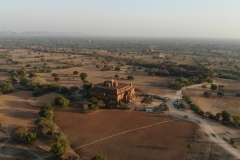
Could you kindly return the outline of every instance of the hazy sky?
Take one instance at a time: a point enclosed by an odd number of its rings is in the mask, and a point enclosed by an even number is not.
[[[18,32],[27,31],[42,31],[65,32],[79,32],[91,35],[102,36],[128,36],[159,37],[187,37],[240,38],[240,0],[0,0],[0,31],[14,31]]]

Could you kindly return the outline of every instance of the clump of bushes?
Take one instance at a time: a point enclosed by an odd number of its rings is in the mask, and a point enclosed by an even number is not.
[[[54,101],[57,106],[64,107],[68,106],[69,102],[69,100],[62,96],[57,96],[54,100]]]

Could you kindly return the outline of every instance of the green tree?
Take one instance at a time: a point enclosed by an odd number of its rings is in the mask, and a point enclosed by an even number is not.
[[[127,76],[127,79],[130,80],[134,80],[134,77],[130,75],[131,76]]]
[[[68,147],[69,147],[68,142],[61,140],[59,141],[57,141],[52,144],[50,152],[53,157],[60,158],[66,151]]]
[[[107,160],[107,158],[103,156],[97,155],[96,155],[90,160]]]
[[[230,121],[230,117],[231,117],[230,113],[226,111],[222,111],[222,115],[221,113],[222,118],[222,122],[225,123],[229,122]]]
[[[36,133],[32,132],[26,132],[24,135],[24,141],[28,143],[32,143],[32,142],[36,141]]]
[[[203,95],[206,97],[209,97],[213,94],[211,92],[205,91]]]
[[[30,81],[29,78],[28,78],[24,76],[23,75],[20,79],[20,84],[23,85],[27,85],[29,82]]]
[[[51,148],[50,152],[53,157],[60,158],[66,151],[69,147],[69,144],[65,135],[61,132],[58,132],[54,134],[54,139],[53,137],[54,142],[51,147]]]
[[[217,85],[215,84],[211,84],[211,90],[213,90],[213,91],[217,89]]]
[[[52,73],[53,78],[54,77],[58,77],[58,74],[56,73]]]
[[[69,104],[69,100],[65,98],[62,96],[57,96],[54,101],[55,101],[55,103],[56,105],[61,107],[65,107]]]
[[[80,76],[81,80],[84,81],[86,79],[87,75],[86,73],[81,73]]]
[[[73,74],[76,75],[80,73],[78,71],[74,71]]]
[[[215,120],[220,120],[220,119],[222,115],[222,113],[216,113],[215,118],[217,119]]]
[[[48,85],[48,87],[49,91],[55,91],[55,92],[59,90],[59,85],[57,84],[52,84]]]
[[[0,84],[1,92],[4,94],[10,93],[11,92],[15,89],[12,85],[11,83],[4,83],[6,82]]]

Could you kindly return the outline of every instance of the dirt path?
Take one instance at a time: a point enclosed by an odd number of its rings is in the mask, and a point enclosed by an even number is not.
[[[228,127],[223,126],[216,122],[211,122],[210,124],[210,121],[206,119],[202,119],[201,117],[197,117],[195,113],[189,110],[184,111],[180,111],[175,108],[173,104],[178,99],[182,99],[182,91],[186,89],[185,87],[183,88],[175,93],[176,94],[168,94],[164,96],[166,96],[170,98],[170,99],[167,103],[170,108],[170,114],[177,116],[182,116],[182,117],[187,114],[190,115],[191,118],[188,120],[195,122],[200,123],[200,127],[202,127],[205,131],[209,138],[209,146],[208,151],[206,157],[208,160],[210,149],[211,143],[213,143],[214,142],[222,147],[231,154],[237,159],[240,159],[240,152],[238,149],[234,148],[227,142],[220,137],[218,133],[225,133],[226,131],[234,133],[236,133],[236,130],[227,128]],[[198,85],[194,85],[187,87],[189,88],[193,88],[201,86],[203,84],[196,84]],[[217,131],[217,132],[215,131],[216,129]]]

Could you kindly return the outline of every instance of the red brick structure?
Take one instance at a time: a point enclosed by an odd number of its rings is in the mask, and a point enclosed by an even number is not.
[[[131,101],[135,100],[135,93],[134,88],[131,83],[129,84],[118,83],[118,82],[112,79],[110,80],[104,81],[104,83],[100,83],[95,85],[94,87],[89,90],[89,96],[91,97],[95,97],[98,99],[100,99],[106,101],[113,101],[118,102],[122,100],[128,101],[129,102],[133,102]]]

